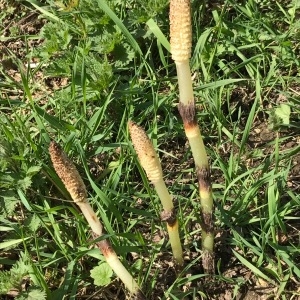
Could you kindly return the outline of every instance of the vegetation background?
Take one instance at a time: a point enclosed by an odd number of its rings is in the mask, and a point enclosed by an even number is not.
[[[55,173],[49,161],[48,146],[51,140],[58,142],[75,162],[88,188],[90,200],[107,230],[107,235],[121,259],[141,285],[149,299],[300,299],[300,230],[300,120],[300,47],[300,0],[246,0],[192,1],[193,21],[193,52],[191,63],[197,107],[197,115],[211,161],[216,224],[216,276],[208,281],[201,268],[199,205],[193,162],[178,113],[176,71],[169,52],[168,0],[116,0],[24,1],[0,0],[0,250],[0,293],[4,299],[124,299],[128,296],[125,289],[107,266],[98,249],[94,249],[89,228]],[[168,187],[174,198],[181,226],[180,230],[185,253],[185,268],[177,274],[173,264],[165,228],[159,219],[160,202],[139,165],[128,137],[127,122],[131,118],[146,129],[160,155]]]

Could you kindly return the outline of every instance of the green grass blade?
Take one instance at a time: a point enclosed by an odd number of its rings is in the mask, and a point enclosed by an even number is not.
[[[146,24],[149,28],[149,29],[156,37],[160,44],[162,44],[169,53],[170,51],[170,44],[168,40],[164,34],[163,34],[161,30],[158,26],[156,22],[151,17],[146,23]]]
[[[19,244],[29,239],[30,239],[30,237],[26,237],[28,238],[16,239],[10,240],[3,242],[0,243],[0,249],[3,249],[18,245]]]
[[[60,21],[59,17],[56,16],[41,6],[43,5],[37,1],[33,0],[25,0],[28,2],[32,5],[39,11],[48,18],[54,21],[58,22]]]
[[[106,1],[104,0],[97,0],[97,2],[99,6],[115,23],[120,29],[127,38],[129,42],[135,51],[139,53],[142,57],[142,55],[143,54],[138,44],[131,34],[120,19],[112,10],[108,5]]]
[[[244,128],[239,151],[239,157],[245,150],[245,146],[248,140],[249,135],[252,127],[255,116],[257,113],[256,107],[258,102],[258,98],[256,98],[253,104],[249,114],[247,120],[246,124]]]
[[[38,116],[48,122],[52,127],[57,129],[58,130],[64,131],[68,130],[75,131],[76,129],[74,126],[63,120],[61,120],[57,117],[49,114],[44,110],[37,105],[35,103],[34,108],[36,112],[37,112]]]
[[[194,89],[198,91],[206,89],[214,89],[228,85],[234,84],[243,81],[247,80],[245,79],[226,79],[222,80],[218,80],[218,81],[205,84],[204,84]]]
[[[273,282],[270,278],[263,273],[257,268],[252,264],[249,262],[242,256],[238,253],[236,251],[232,250],[235,256],[239,259],[241,263],[251,270],[254,274],[262,278],[271,283],[272,282]]]

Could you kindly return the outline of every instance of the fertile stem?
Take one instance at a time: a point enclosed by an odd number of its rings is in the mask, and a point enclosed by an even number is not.
[[[167,229],[169,234],[169,238],[171,245],[172,250],[175,261],[179,266],[183,265],[183,257],[182,248],[179,236],[178,223],[173,203],[172,198],[167,189],[165,183],[163,179],[162,168],[158,157],[151,142],[146,133],[142,128],[133,122],[129,120],[128,124],[131,137],[133,145],[138,156],[140,162],[146,173],[148,178],[153,184],[158,195],[160,199],[164,210],[161,214],[161,220],[167,222]]]
[[[93,237],[101,237],[103,234],[103,227],[92,208],[88,202],[86,188],[74,164],[73,163],[55,142],[50,142],[49,151],[53,166],[57,174],[60,178],[71,196],[74,202],[78,205],[90,226],[93,232]],[[128,289],[134,296],[136,300],[146,300],[138,285],[130,274],[120,261],[115,252],[112,248],[108,240],[102,240],[96,244],[104,256],[107,262],[115,273],[122,281]]]
[[[190,144],[192,153],[194,158],[199,186],[199,193],[201,205],[202,233],[203,267],[205,271],[210,274],[214,273],[214,235],[213,212],[213,202],[210,178],[210,170],[207,155],[199,127],[197,123],[195,112],[195,105],[189,61],[191,53],[191,41],[192,37],[191,24],[190,0],[171,0],[170,5],[170,24],[171,52],[173,60],[175,61],[178,79],[179,93],[179,102],[178,109],[183,121],[185,132]]]

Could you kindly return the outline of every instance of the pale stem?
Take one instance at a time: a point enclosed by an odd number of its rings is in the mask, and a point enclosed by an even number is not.
[[[187,105],[192,102],[194,102],[193,90],[192,83],[191,73],[189,64],[189,60],[185,60],[187,61],[175,61],[177,72],[178,81],[179,89],[180,101],[183,105]]]
[[[93,232],[100,236],[103,234],[103,227],[92,208],[88,202],[76,202],[77,206],[78,205],[86,219],[90,226]]]
[[[115,252],[114,252],[107,254],[106,260],[107,262],[116,274],[121,280],[125,285],[131,293],[136,293],[139,289],[139,287],[131,275],[124,266],[119,259]]]
[[[164,181],[162,180],[164,179],[161,179],[156,182],[153,182],[154,186],[159,197],[161,201],[163,207],[165,211],[171,211],[174,207],[173,203],[172,198],[167,189]]]
[[[200,197],[202,212],[205,213],[211,213],[213,209],[213,200],[211,191],[204,191],[200,190],[199,193],[200,193]]]
[[[194,126],[196,127],[189,129],[186,133],[189,142],[196,166],[202,167],[203,166],[208,166],[208,160],[203,140],[198,126]]]
[[[207,233],[204,231],[202,231],[202,248],[210,252],[213,252],[214,244],[214,235],[211,233]]]
[[[176,221],[176,224],[172,227],[171,228],[168,224],[167,226],[169,237],[173,254],[175,260],[178,265],[183,265],[183,253],[180,238],[179,239],[178,221]]]

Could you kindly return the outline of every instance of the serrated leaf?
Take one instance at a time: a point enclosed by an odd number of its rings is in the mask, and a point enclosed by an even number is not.
[[[33,215],[27,219],[25,223],[28,228],[33,232],[38,231],[36,230],[40,227],[41,221],[37,216],[37,215],[33,214],[35,215]]]
[[[15,263],[11,269],[11,274],[16,274],[16,275],[21,277],[26,274],[28,273],[29,267],[25,260],[20,258],[20,260]]]
[[[288,125],[290,124],[290,116],[291,110],[289,105],[285,104],[280,104],[280,106],[275,109],[275,114],[281,119],[283,124]]]
[[[16,205],[19,203],[19,199],[17,199],[14,191],[8,190],[7,191],[0,193],[0,213],[4,215],[5,216],[9,215],[13,213]]]
[[[103,61],[100,56],[93,54],[88,55],[85,60],[86,61],[86,65],[88,66],[86,71],[88,76],[90,86],[98,89],[105,89],[108,85],[110,81],[112,74],[112,67],[107,61]]]
[[[10,278],[10,272],[8,271],[0,271],[0,295],[5,295],[12,287],[11,281]]]
[[[33,166],[29,167],[29,168],[26,173],[27,175],[31,175],[32,176],[39,172],[41,168],[41,166]]]
[[[37,289],[35,289],[31,291],[28,294],[28,300],[45,300],[46,298],[46,293],[44,291]]]
[[[26,190],[31,186],[32,182],[30,177],[26,177],[22,179],[17,182],[19,188],[23,190]]]
[[[115,66],[118,67],[123,67],[127,65],[133,60],[135,56],[135,52],[134,51],[127,43],[122,43],[124,44],[120,44],[116,45],[114,50],[113,53],[115,60]]]
[[[113,272],[110,266],[106,263],[102,263],[102,264],[93,268],[90,273],[91,273],[91,276],[94,280],[94,284],[98,286],[103,286],[108,285],[111,281],[111,277],[113,274]]]
[[[16,300],[46,300],[46,293],[40,289],[34,288],[27,292],[23,292],[19,295],[17,296]]]

